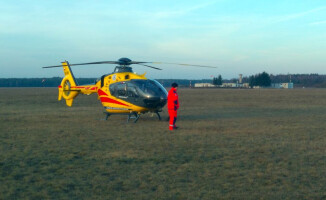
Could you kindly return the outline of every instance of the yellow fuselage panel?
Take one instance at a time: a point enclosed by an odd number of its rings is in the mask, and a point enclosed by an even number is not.
[[[149,111],[147,110],[149,109],[141,107],[133,105],[134,104],[129,104],[129,106],[119,105],[118,104],[102,102],[103,107],[105,108],[107,112],[112,113],[129,113],[133,112],[142,113]]]
[[[109,85],[118,82],[125,81],[129,81],[133,79],[146,79],[145,74],[141,75],[139,75],[129,72],[124,72],[122,73],[117,73],[106,76],[103,81],[104,81],[103,87],[98,92],[98,94],[103,106],[106,110],[107,112],[114,113],[129,113],[133,112],[142,113],[148,111],[148,109],[143,107],[137,106],[128,102],[122,100],[111,95],[109,88]]]
[[[121,73],[117,73],[111,74],[105,77],[103,86],[109,87],[108,86],[111,84],[118,82],[125,81],[129,81],[133,79],[148,79],[145,76],[145,74],[139,75],[134,73],[128,72],[125,72]]]

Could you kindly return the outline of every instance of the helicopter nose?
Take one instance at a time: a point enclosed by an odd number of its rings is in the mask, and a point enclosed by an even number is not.
[[[159,108],[157,107],[161,108],[164,107],[167,102],[167,99],[163,97],[154,97],[150,98],[144,99],[144,104],[145,102],[146,107],[151,108]]]
[[[167,102],[167,98],[166,97],[161,97],[160,102],[160,103],[162,106],[163,108]]]
[[[160,97],[161,101],[163,100],[167,100],[167,96],[165,95],[163,95]]]
[[[152,98],[154,97],[150,98],[144,99],[144,104],[145,102],[146,107],[153,108],[157,106],[157,105],[160,101],[160,99],[158,98]]]

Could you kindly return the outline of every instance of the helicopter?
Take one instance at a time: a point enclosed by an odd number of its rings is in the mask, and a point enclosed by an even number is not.
[[[104,114],[106,114],[105,120],[107,120],[111,115],[118,114],[128,115],[127,122],[131,119],[134,119],[134,123],[136,123],[141,115],[149,112],[157,114],[159,120],[161,120],[160,113],[167,102],[167,91],[159,82],[153,79],[147,79],[145,76],[146,73],[140,75],[133,72],[131,65],[140,65],[161,71],[162,69],[148,65],[148,63],[155,64],[169,64],[202,67],[217,68],[209,66],[172,63],[156,62],[151,62],[133,61],[128,58],[124,57],[116,61],[105,61],[73,64],[71,64],[67,61],[61,62],[61,65],[42,67],[47,68],[63,67],[64,75],[60,85],[58,87],[58,100],[66,99],[66,106],[71,107],[75,98],[80,94],[84,94],[89,95],[94,93],[98,93],[98,98],[101,102],[105,110]],[[102,75],[94,84],[80,85],[77,82],[71,69],[71,66],[84,65],[92,65],[96,64],[113,64],[117,65],[112,73]]]

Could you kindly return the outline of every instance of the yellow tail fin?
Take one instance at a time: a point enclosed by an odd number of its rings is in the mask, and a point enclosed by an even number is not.
[[[64,61],[66,62],[62,62],[62,64],[65,76],[62,80],[60,85],[58,89],[59,89],[59,93],[58,100],[60,101],[62,98],[63,97],[66,101],[67,106],[72,106],[73,100],[79,93],[79,90],[75,87],[78,85],[72,72],[69,64],[68,61]]]

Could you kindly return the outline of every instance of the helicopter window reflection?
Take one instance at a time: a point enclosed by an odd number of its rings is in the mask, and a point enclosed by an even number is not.
[[[127,83],[129,84],[118,82],[120,83],[111,84],[109,88],[110,90],[111,95],[118,97],[124,97],[122,98],[131,97],[139,97],[137,90],[135,85],[131,83]]]
[[[126,83],[118,83],[110,85],[109,90],[110,88],[110,93],[114,96],[119,97],[117,96],[122,97],[126,97],[127,95],[127,87]]]
[[[160,97],[165,94],[166,96],[166,91],[158,82],[154,80],[144,79],[132,79],[132,80],[125,82],[121,82],[115,83],[110,85],[109,88],[111,95],[112,95],[119,98],[130,98],[131,101],[138,101],[137,99],[157,97]]]
[[[129,86],[129,85],[128,83],[127,92],[128,97],[136,97],[137,99],[138,95],[136,88],[133,86]]]
[[[160,96],[160,95],[163,91],[161,87],[155,81],[147,79],[148,80],[139,80],[135,79],[131,81],[133,83],[144,93],[151,96]]]
[[[123,84],[119,84],[117,88],[118,96],[124,96],[122,97],[127,96],[126,84],[124,82]]]

